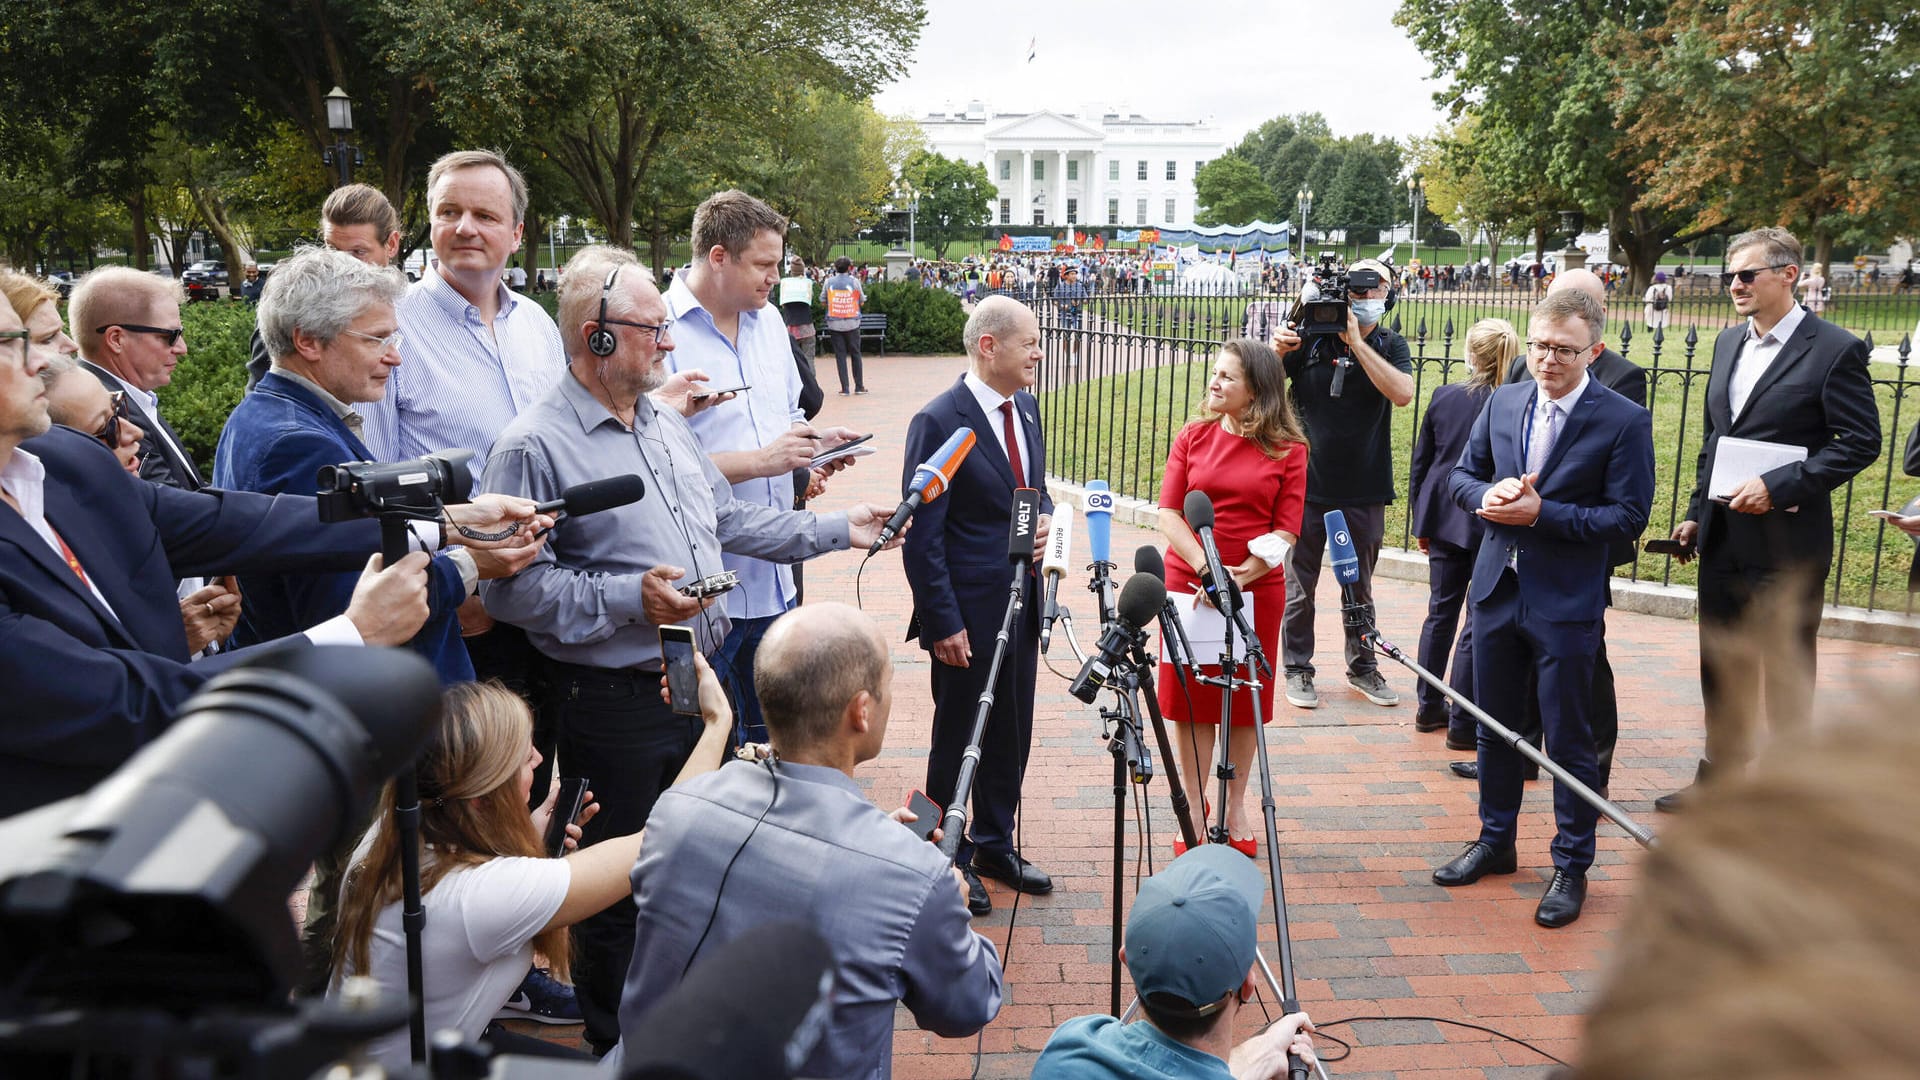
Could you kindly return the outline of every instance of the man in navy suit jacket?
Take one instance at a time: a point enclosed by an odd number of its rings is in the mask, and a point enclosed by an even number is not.
[[[276,267],[260,303],[258,322],[274,365],[228,418],[216,452],[214,483],[221,488],[276,494],[314,494],[321,467],[373,458],[355,431],[361,420],[350,406],[383,397],[388,375],[400,363],[395,305],[407,286],[399,272],[370,266],[345,253],[317,248],[297,254]],[[539,545],[530,544],[499,555],[456,548],[432,561],[429,618],[410,645],[435,666],[444,684],[474,679],[474,669],[459,635],[457,608],[473,593],[480,577],[506,577],[531,560]],[[345,611],[358,577],[350,571],[250,577],[242,582],[246,602],[236,639],[249,645],[285,636]]]
[[[1763,707],[1767,729],[1780,734],[1808,728],[1817,655],[1816,638],[1835,541],[1830,494],[1878,459],[1882,435],[1865,342],[1797,305],[1794,296],[1803,250],[1797,239],[1781,228],[1763,228],[1730,240],[1725,281],[1736,310],[1748,320],[1722,332],[1715,343],[1704,411],[1704,434],[1686,520],[1675,527],[1672,538],[1692,547],[1700,559],[1698,590],[1702,696],[1705,708],[1706,749],[1696,777],[1705,780],[1711,768],[1740,768],[1755,752]],[[1804,447],[1806,459],[1744,479],[1724,503],[1709,498],[1709,483],[1722,436]],[[1656,808],[1670,812],[1685,803],[1685,790],[1656,799]],[[1765,609],[1780,626],[1748,626],[1747,615]]]
[[[1583,291],[1568,290],[1546,296],[1533,310],[1528,329],[1528,356],[1535,383],[1502,386],[1476,420],[1465,451],[1451,474],[1456,504],[1479,515],[1485,527],[1469,592],[1475,635],[1475,685],[1486,712],[1511,726],[1520,715],[1525,682],[1517,673],[1534,668],[1548,753],[1573,776],[1592,788],[1600,782],[1589,715],[1595,652],[1604,631],[1611,543],[1638,535],[1647,520],[1655,486],[1650,414],[1591,378],[1588,371],[1605,325],[1601,307]],[[1433,874],[1445,886],[1468,885],[1489,873],[1512,873],[1518,867],[1514,843],[1522,790],[1521,757],[1483,728],[1478,737],[1481,832],[1461,855]],[[1597,811],[1562,785],[1555,785],[1554,875],[1534,917],[1543,926],[1564,926],[1579,917],[1594,851]]]
[[[65,429],[50,430],[40,372],[45,356],[4,335],[21,328],[9,305],[0,305],[0,563],[0,683],[7,695],[6,721],[0,724],[0,817],[85,791],[167,726],[181,702],[206,680],[250,656],[252,650],[237,650],[190,664],[174,583],[180,574],[265,573],[358,567],[380,546],[377,522],[320,525],[314,499],[215,491],[189,492],[133,478],[99,440]],[[308,632],[310,641],[392,644],[409,639],[425,617],[425,557],[417,554],[364,579],[345,617]],[[497,529],[504,518],[532,517],[530,502],[495,499],[458,511],[459,520],[477,529]]]
[[[941,497],[923,506],[905,539],[902,558],[915,605],[909,632],[932,654],[933,736],[925,793],[944,807],[952,797],[1012,582],[1007,547],[1013,491],[1020,487],[1040,488],[1042,513],[1036,533],[1035,558],[1044,551],[1052,503],[1044,494],[1045,452],[1035,398],[1028,392],[1043,357],[1037,320],[1029,309],[1006,297],[990,297],[976,308],[964,329],[971,370],[913,417],[907,434],[905,488],[916,466],[930,457],[958,427],[972,428],[978,440]],[[970,829],[957,854],[969,886],[968,908],[976,915],[989,913],[992,904],[976,873],[985,873],[1029,894],[1050,892],[1051,880],[1014,850],[1013,826],[1030,745],[1037,659],[1038,617],[1034,574],[1029,566],[1024,616],[1013,628],[985,734],[973,790]]]

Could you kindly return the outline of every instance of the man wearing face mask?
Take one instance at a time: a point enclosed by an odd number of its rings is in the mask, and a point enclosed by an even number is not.
[[[1371,578],[1383,537],[1385,505],[1395,497],[1391,451],[1391,410],[1411,403],[1414,391],[1410,348],[1403,336],[1381,324],[1392,296],[1393,269],[1370,258],[1351,264],[1348,325],[1337,337],[1306,342],[1293,324],[1282,324],[1275,333],[1273,345],[1282,356],[1294,408],[1309,437],[1306,505],[1300,538],[1291,553],[1282,636],[1286,699],[1297,708],[1317,708],[1319,700],[1314,684],[1314,595],[1326,543],[1324,516],[1329,510],[1342,509],[1359,557],[1360,575],[1353,592],[1372,622]],[[1346,629],[1345,654],[1348,684],[1369,701],[1382,707],[1398,705],[1399,696],[1380,674],[1375,656],[1361,644],[1358,629]]]

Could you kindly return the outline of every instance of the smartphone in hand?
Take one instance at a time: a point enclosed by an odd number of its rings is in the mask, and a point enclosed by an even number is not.
[[[563,777],[545,833],[544,841],[548,857],[562,856],[567,835],[566,827],[577,819],[583,808],[588,788],[588,779],[579,777]]]
[[[670,699],[670,709],[675,715],[701,716],[699,701],[698,676],[694,663],[695,644],[693,631],[689,626],[669,625],[660,628],[661,651]]]
[[[938,827],[943,813],[941,807],[920,791],[914,790],[910,794],[906,808],[916,815],[916,820],[910,823],[906,823],[906,827],[922,840],[928,840],[933,830]]]

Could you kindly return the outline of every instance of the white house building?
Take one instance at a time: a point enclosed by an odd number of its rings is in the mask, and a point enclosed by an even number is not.
[[[1196,210],[1194,176],[1200,166],[1222,154],[1229,146],[1211,123],[1158,121],[1121,109],[1084,108],[1078,112],[996,113],[977,100],[963,109],[933,112],[919,119],[930,149],[947,157],[984,165],[998,190],[989,225],[1184,227],[1192,224]]]

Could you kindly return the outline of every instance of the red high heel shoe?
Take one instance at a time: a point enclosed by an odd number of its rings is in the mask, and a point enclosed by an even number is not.
[[[1243,840],[1237,839],[1230,839],[1229,844],[1233,848],[1251,859],[1257,859],[1258,853],[1258,841],[1256,837]]]

